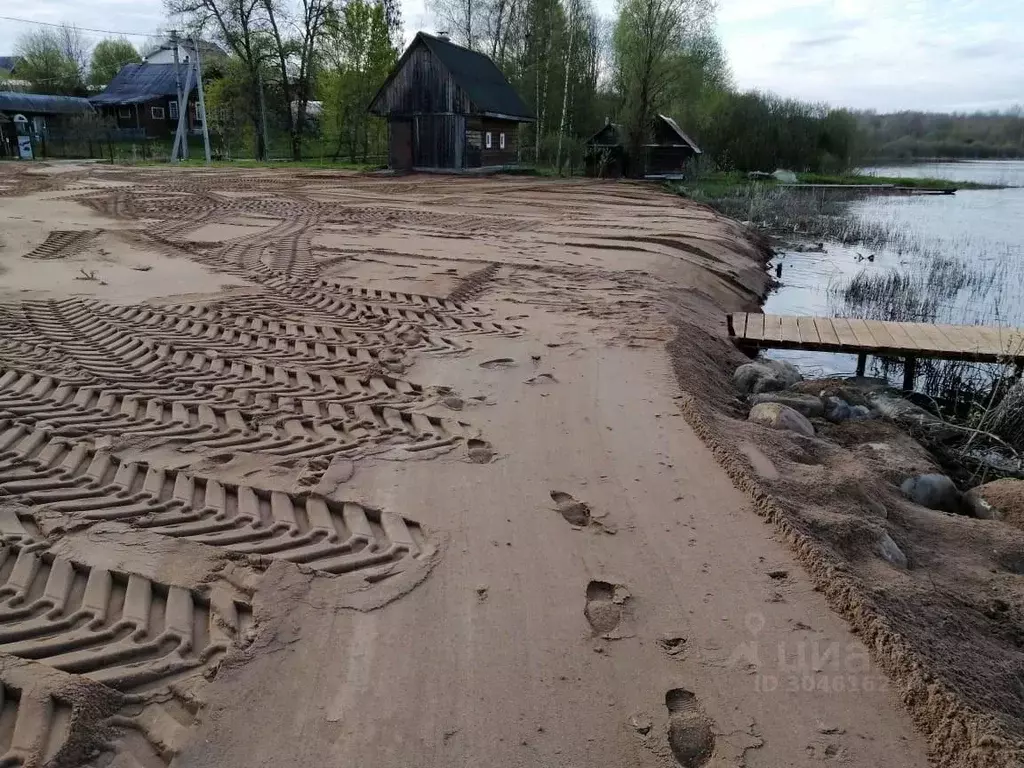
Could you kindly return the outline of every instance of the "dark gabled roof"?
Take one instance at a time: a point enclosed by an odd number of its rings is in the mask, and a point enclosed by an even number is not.
[[[174,64],[167,64],[130,63],[123,66],[100,95],[91,97],[90,101],[95,104],[125,104],[142,103],[161,98],[176,96],[177,90]],[[181,66],[179,70],[183,89],[187,80],[187,67]]]
[[[604,126],[587,141],[587,145],[609,147],[623,144],[622,128],[619,124],[609,123]],[[702,151],[690,137],[682,131],[674,119],[664,115],[659,114],[656,119],[661,121],[669,128],[671,133],[679,140],[675,143],[689,146],[697,154],[702,154]]]
[[[457,45],[446,39],[434,36],[421,31],[417,34],[375,96],[373,103],[393,80],[417,45],[423,45],[442,63],[452,76],[456,84],[466,92],[473,104],[477,113],[497,117],[506,117],[530,122],[536,118],[495,63],[486,55]]]
[[[674,119],[664,115],[659,114],[658,117],[667,124],[678,137],[682,143],[687,145],[693,149],[695,153],[702,154],[702,151],[690,137],[682,131]]]
[[[203,58],[210,57],[225,57],[227,55],[223,48],[217,44],[210,41],[200,39],[198,44],[200,53]],[[143,54],[144,58],[152,57],[156,52],[172,47],[171,39],[167,38],[150,48],[147,52]],[[194,48],[193,41],[189,38],[183,38],[179,40],[179,47],[187,51]]]
[[[621,125],[608,122],[586,142],[587,144],[595,146],[619,146],[622,142],[620,137],[621,129]]]
[[[13,56],[0,56],[0,68],[9,72],[13,72],[18,61],[19,57],[11,55]]]
[[[76,97],[25,93],[10,91],[0,91],[0,112],[13,113],[46,114],[74,114],[92,111],[92,107],[88,99]]]

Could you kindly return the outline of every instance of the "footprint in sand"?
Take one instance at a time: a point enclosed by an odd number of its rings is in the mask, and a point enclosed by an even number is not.
[[[700,768],[708,763],[714,750],[715,740],[712,721],[704,714],[695,695],[686,689],[678,688],[667,691],[665,698],[665,703],[669,714],[668,737],[669,746],[677,762],[684,768]]]
[[[517,367],[517,364],[513,358],[496,358],[480,363],[479,367],[487,369],[505,369]]]
[[[467,445],[467,450],[468,456],[471,462],[479,464],[485,464],[490,463],[495,454],[490,444],[484,440],[476,439],[469,439]]]
[[[588,505],[584,502],[579,501],[569,494],[561,491],[554,490],[550,492],[551,499],[555,502],[557,510],[568,523],[577,526],[588,526],[591,520],[591,511]]]
[[[622,586],[599,580],[591,580],[587,586],[584,614],[595,635],[606,635],[616,630],[621,622],[623,615],[623,606],[629,595],[628,590]]]

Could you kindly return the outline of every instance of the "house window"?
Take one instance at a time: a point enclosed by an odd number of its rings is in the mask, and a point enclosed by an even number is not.
[[[505,133],[503,132],[499,134],[499,148],[504,150],[506,145],[505,140]]]
[[[118,111],[118,116],[123,119],[131,119],[131,109],[128,107],[121,107]]]
[[[488,150],[492,148],[492,132],[485,132],[485,146]]]
[[[178,113],[179,106],[177,101],[170,101],[168,105],[168,115],[171,120],[177,120],[179,116],[179,111]]]
[[[165,111],[163,107],[159,107],[153,106],[151,109],[151,115],[152,119],[157,120],[165,120]]]

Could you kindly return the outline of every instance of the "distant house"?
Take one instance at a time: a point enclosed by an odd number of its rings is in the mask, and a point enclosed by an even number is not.
[[[174,136],[178,123],[177,81],[174,64],[156,64],[148,63],[126,64],[100,94],[89,99],[100,112],[115,121],[117,129],[122,133],[140,138],[161,138]],[[197,91],[194,81],[187,102],[186,127],[191,132],[201,129],[202,125],[200,117],[197,113]],[[180,65],[178,72],[182,89],[186,86],[188,67]]]
[[[587,142],[586,166],[588,175],[610,177],[627,176],[660,177],[680,175],[689,160],[703,153],[693,140],[684,133],[672,118],[658,114],[652,122],[651,133],[652,142],[642,145],[641,168],[631,168],[625,133],[620,125],[609,122]]]
[[[88,99],[75,97],[25,93],[14,91],[0,91],[0,156],[14,156],[16,151],[18,123],[23,124],[34,143],[45,142],[52,132],[60,133],[67,121],[76,116],[92,112],[93,108]]]
[[[11,55],[13,56],[0,56],[0,69],[5,71],[12,76],[15,72],[19,57]]]
[[[396,170],[418,170],[439,169],[456,171],[515,166],[519,161],[518,131],[521,123],[535,121],[534,116],[492,60],[483,54],[453,44],[446,38],[419,32],[402,56],[371,102],[370,112],[387,118],[389,126],[389,166]]]
[[[151,64],[174,64],[174,45],[170,39],[166,39],[143,55],[144,62]],[[198,47],[201,61],[205,63],[210,59],[227,57],[225,51],[217,44],[200,39]],[[194,47],[190,39],[180,39],[178,43],[178,51],[179,63],[190,61]]]

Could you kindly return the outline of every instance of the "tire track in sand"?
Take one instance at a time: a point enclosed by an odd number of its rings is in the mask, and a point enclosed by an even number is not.
[[[37,507],[88,523],[115,519],[158,534],[212,546],[225,551],[304,564],[327,573],[362,572],[368,581],[391,574],[397,568],[410,567],[432,554],[435,549],[419,525],[400,516],[354,503],[220,482],[184,471],[158,468],[142,462],[126,461],[86,442],[70,441],[36,430],[16,426],[4,433],[0,448],[0,494],[29,507]]]
[[[332,403],[298,412],[281,411],[276,414],[253,410],[206,405],[191,405],[142,396],[131,388],[111,386],[86,376],[75,379],[0,367],[0,427],[28,426],[44,429],[59,437],[81,438],[96,435],[154,438],[211,449],[241,451],[299,458],[340,455],[354,457],[383,445],[402,444],[406,449],[416,451],[451,446],[469,435],[458,422],[416,412],[405,412],[385,406]]]

